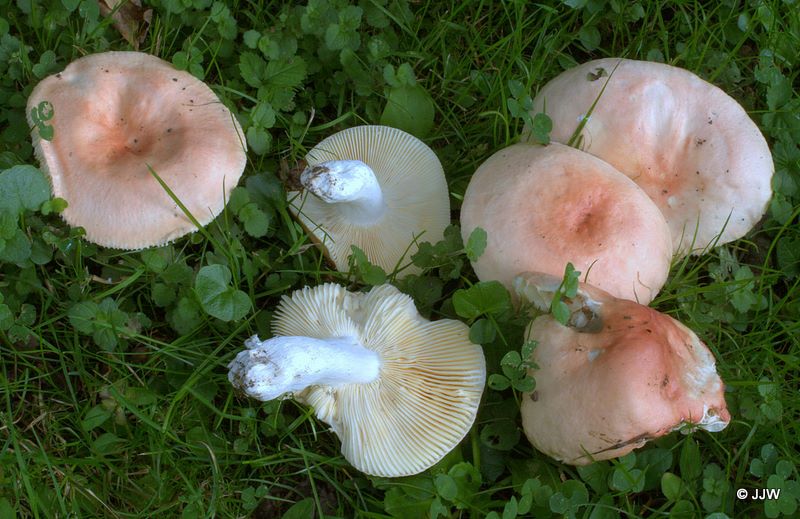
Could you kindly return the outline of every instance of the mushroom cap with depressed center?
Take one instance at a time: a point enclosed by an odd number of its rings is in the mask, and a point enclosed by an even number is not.
[[[774,169],[771,153],[761,132],[742,107],[722,90],[686,70],[664,64],[616,58],[608,58],[588,62],[564,72],[546,84],[535,97],[532,113],[546,112],[553,121],[551,139],[566,144],[597,99],[596,104],[580,134],[579,148],[600,158],[633,179],[655,202],[664,215],[671,229],[675,254],[698,253],[711,245],[724,243],[743,237],[765,213],[771,194],[771,179]]]
[[[666,281],[670,265],[672,245],[668,227],[657,207],[635,183],[601,160],[573,148],[553,143],[547,146],[517,144],[498,151],[483,163],[473,175],[465,193],[461,213],[462,234],[465,241],[477,226],[487,231],[487,245],[483,254],[472,265],[479,279],[499,281],[511,290],[513,277],[523,271],[538,271],[560,276],[569,261],[591,281],[618,297],[649,303]]]
[[[328,424],[341,440],[343,456],[360,471],[377,476],[395,477],[419,473],[436,463],[461,441],[474,422],[485,382],[485,364],[482,349],[470,341],[468,327],[460,321],[446,319],[430,322],[419,315],[411,298],[390,285],[379,286],[366,293],[352,293],[335,284],[327,284],[312,288],[305,288],[283,298],[273,320],[273,332],[280,336],[303,336],[321,338],[355,336],[364,347],[377,353],[381,362],[379,379],[366,384],[316,385],[295,393],[294,398],[313,407],[318,418]]]
[[[441,164],[433,151],[419,139],[399,129],[376,125],[366,125],[346,129],[326,138],[309,151],[305,159],[310,168],[329,161],[360,161],[370,168],[379,183],[386,209],[376,221],[365,221],[341,209],[343,204],[324,202],[307,191],[289,193],[290,208],[303,225],[322,246],[339,271],[347,271],[352,244],[359,247],[371,262],[389,272],[406,265],[399,275],[406,275],[420,270],[410,263],[411,256],[417,251],[417,242],[425,241],[434,243],[442,239],[444,230],[450,222],[449,192]]]
[[[671,317],[631,301],[618,299],[601,290],[582,283],[576,297],[567,301],[571,311],[570,322],[564,327],[550,315],[539,316],[528,327],[525,339],[537,341],[532,360],[538,368],[530,370],[536,381],[536,390],[522,396],[521,416],[525,433],[535,447],[549,456],[569,464],[580,465],[621,456],[653,439],[677,429],[683,430],[698,427],[717,433],[731,421],[724,397],[724,386],[716,371],[714,358],[709,350],[692,331]],[[559,278],[539,273],[525,273],[514,281],[519,295],[544,310],[561,282]]]
[[[32,131],[35,150],[43,169],[49,174],[54,196],[64,198],[69,204],[61,215],[70,225],[84,227],[87,240],[104,246],[125,249],[138,249],[166,243],[195,230],[195,226],[150,173],[149,165],[203,226],[223,210],[228,195],[238,182],[246,163],[246,148],[238,122],[208,86],[187,72],[177,70],[167,62],[146,53],[112,51],[83,57],[71,63],[61,72],[43,79],[34,89],[27,103],[29,122],[33,127],[32,110],[45,100],[52,105],[54,137],[50,142],[40,138],[37,130]]]

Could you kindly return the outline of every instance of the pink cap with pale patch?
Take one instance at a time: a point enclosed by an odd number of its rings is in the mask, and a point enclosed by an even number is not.
[[[87,240],[104,246],[125,249],[138,249],[166,243],[195,230],[195,226],[150,173],[149,165],[203,226],[223,210],[229,193],[238,182],[246,162],[246,145],[237,120],[208,86],[191,75],[154,56],[138,52],[106,52],[80,58],[67,66],[65,70],[42,80],[28,99],[28,114],[44,100],[52,104],[54,137],[50,142],[40,138],[38,131],[33,130],[33,141],[42,167],[50,176],[54,195],[69,202],[62,215],[70,225],[84,227]]]
[[[538,341],[531,360],[538,366],[531,374],[536,378],[536,390],[523,396],[521,411],[524,432],[535,447],[549,456],[569,464],[582,465],[592,461],[619,457],[655,438],[676,430],[700,428],[716,433],[726,427],[730,419],[723,393],[724,386],[716,371],[714,358],[709,350],[691,330],[674,319],[651,308],[616,298],[601,290],[581,283],[577,296],[566,301],[572,313],[568,326],[561,325],[550,314],[537,317],[526,331],[526,340]],[[538,273],[524,273],[514,281],[519,295],[541,309],[546,309],[560,282],[560,278]]]

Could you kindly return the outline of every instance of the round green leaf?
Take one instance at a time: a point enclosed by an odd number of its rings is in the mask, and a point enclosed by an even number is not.
[[[430,131],[433,126],[435,110],[433,100],[423,87],[418,84],[414,86],[403,86],[391,88],[387,97],[387,102],[380,120],[381,124],[398,128],[414,135],[419,138],[425,137]]]
[[[251,202],[242,207],[238,214],[239,219],[244,223],[245,230],[249,235],[257,238],[265,236],[269,229],[270,218],[268,214],[261,210],[256,204]]]
[[[229,285],[231,278],[231,271],[225,265],[213,265],[204,267],[199,271],[195,281],[195,289],[203,309],[206,313],[223,321],[231,321],[243,318],[251,308],[251,302],[247,294]]]
[[[475,262],[483,253],[487,244],[487,233],[482,227],[476,227],[471,233],[465,246],[466,253],[471,262]]]
[[[666,472],[662,475],[661,482],[661,487],[663,495],[668,499],[672,501],[677,501],[680,497],[682,493],[683,484],[680,477],[670,472]]]
[[[612,478],[610,484],[612,488],[625,492],[640,492],[644,485],[644,472],[639,469],[627,469],[624,467],[618,467],[612,474]]]
[[[509,379],[505,376],[500,374],[491,374],[488,378],[488,386],[493,390],[497,391],[501,391],[506,389],[510,387],[511,383]]]
[[[456,497],[458,493],[458,488],[454,478],[446,474],[438,474],[435,480],[436,489],[439,496],[448,501],[453,501]]]
[[[452,299],[455,311],[461,317],[467,319],[472,319],[484,314],[499,314],[510,309],[511,307],[510,297],[505,287],[497,281],[490,281],[488,282],[479,282],[468,289],[460,289],[455,292]]]
[[[28,165],[18,165],[0,173],[0,209],[4,209],[13,214],[17,214],[23,210],[37,210],[44,202],[50,198],[51,192],[49,183],[42,173],[35,167]]]
[[[471,326],[469,332],[469,337],[470,341],[476,344],[484,344],[491,343],[496,338],[496,329],[493,323],[486,319],[477,319]]]

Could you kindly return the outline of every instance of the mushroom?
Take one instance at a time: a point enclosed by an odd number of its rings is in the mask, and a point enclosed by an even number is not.
[[[664,64],[615,58],[608,58],[588,62],[564,72],[546,84],[535,97],[532,113],[546,112],[553,121],[551,139],[567,144],[580,123],[584,123],[576,144],[579,148],[604,160],[631,178],[652,198],[663,213],[671,229],[675,254],[699,253],[708,247],[740,238],[756,224],[765,212],[771,195],[771,182],[774,166],[768,145],[758,128],[739,104],[720,89],[686,70]]]
[[[572,312],[567,326],[563,326],[550,315],[541,315],[530,324],[526,332],[526,340],[537,341],[532,356],[534,367],[529,371],[536,379],[536,390],[522,396],[521,416],[524,430],[531,443],[542,452],[565,463],[580,465],[621,456],[653,439],[675,430],[686,432],[699,427],[713,433],[725,429],[730,419],[723,393],[723,384],[716,371],[713,355],[691,330],[676,320],[651,308],[627,300],[617,299],[600,289],[581,283],[576,297],[565,300]],[[561,280],[556,277],[539,273],[524,273],[515,279],[515,288],[520,296],[542,310],[546,310]]]
[[[229,365],[229,381],[247,395],[260,400],[291,397],[314,408],[318,418],[327,423],[341,440],[343,456],[357,469],[371,475],[393,477],[415,474],[429,468],[457,445],[469,430],[475,418],[485,381],[485,364],[481,347],[470,342],[468,327],[460,321],[446,319],[430,322],[419,315],[411,298],[390,285],[377,286],[367,293],[352,293],[335,284],[326,284],[312,288],[305,288],[283,297],[273,319],[274,338],[262,342],[255,335],[245,342],[246,348]]]
[[[666,281],[670,265],[672,245],[668,227],[657,207],[637,185],[609,165],[593,156],[560,144],[553,143],[547,146],[517,144],[498,151],[482,164],[474,174],[465,193],[461,210],[462,234],[465,240],[477,226],[488,232],[485,251],[472,265],[480,280],[499,280],[511,291],[513,277],[523,271],[538,271],[560,276],[569,261],[577,270],[588,273],[589,281],[619,297],[649,303]]]
[[[434,243],[442,239],[444,230],[450,220],[449,193],[442,167],[434,152],[421,141],[406,132],[386,126],[358,126],[341,131],[325,139],[306,155],[307,168],[302,172],[300,180],[306,191],[289,193],[290,208],[303,225],[322,246],[339,271],[347,271],[352,244],[363,250],[369,260],[389,272],[395,271],[416,252],[418,239]],[[419,271],[410,264],[400,272],[401,276]]]
[[[237,183],[246,163],[246,149],[238,122],[207,85],[191,75],[154,56],[138,52],[112,52],[85,56],[71,63],[61,72],[43,79],[35,88],[27,102],[29,124],[36,125],[35,111],[52,109],[53,140],[41,139],[38,131],[32,132],[35,150],[43,169],[49,174],[54,195],[68,201],[68,207],[61,213],[68,224],[85,228],[87,240],[104,246],[125,249],[138,249],[166,243],[195,230],[196,226],[184,213],[150,172],[151,167],[201,225],[209,223],[224,208],[227,196]]]

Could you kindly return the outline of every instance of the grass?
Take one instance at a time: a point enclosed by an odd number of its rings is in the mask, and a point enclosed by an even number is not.
[[[557,2],[421,2],[366,0],[356,5],[336,0],[291,6],[263,1],[164,0],[146,3],[153,15],[140,47],[206,79],[242,121],[251,149],[245,176],[225,213],[207,230],[160,249],[124,253],[91,245],[33,198],[17,220],[0,219],[0,235],[6,242],[0,270],[0,517],[405,517],[516,517],[521,510],[534,517],[790,517],[797,513],[799,449],[800,207],[800,98],[797,91],[800,49],[800,14],[796,0],[707,2],[689,1],[632,3],[600,0]],[[388,98],[413,88],[416,98],[405,106],[444,165],[454,204],[454,222],[470,175],[492,152],[514,142],[522,130],[523,115],[512,108],[569,65],[605,55],[657,60],[684,67],[717,84],[744,105],[768,138],[776,161],[775,197],[763,222],[747,238],[676,264],[655,306],[695,329],[716,355],[734,420],[723,433],[671,434],[624,458],[580,468],[561,465],[534,451],[520,432],[516,391],[488,389],[475,427],[459,448],[426,474],[394,480],[367,477],[353,470],[339,454],[338,441],[310,410],[289,401],[262,403],[240,398],[229,388],[226,365],[251,333],[268,336],[270,313],[283,292],[331,280],[356,288],[382,281],[381,274],[356,263],[350,273],[334,273],[287,212],[281,180],[311,146],[340,127],[379,122]],[[131,47],[88,0],[0,1],[0,169],[35,164],[23,109],[35,83],[83,54]],[[450,239],[421,261],[426,272],[400,283],[424,312],[435,317],[458,317],[452,297],[475,282],[459,239]],[[507,351],[520,348],[524,317],[502,310],[465,319],[475,328],[495,330],[484,346],[492,374]],[[735,489],[783,488],[779,500],[736,499]],[[216,318],[206,298],[240,301],[227,320]],[[198,277],[222,285],[218,293],[198,293]]]

